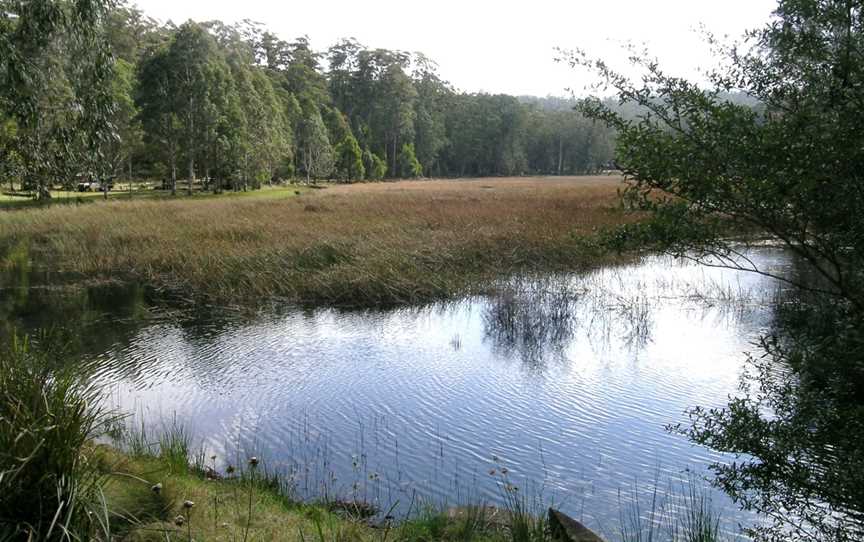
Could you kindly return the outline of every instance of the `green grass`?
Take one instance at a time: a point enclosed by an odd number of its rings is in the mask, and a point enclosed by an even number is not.
[[[709,495],[704,481],[691,474],[687,481],[661,488],[659,479],[654,479],[650,501],[642,502],[634,485],[629,503],[622,502],[619,490],[619,528],[614,537],[624,542],[659,542],[663,541],[686,542],[718,542],[727,538],[720,530],[721,515],[719,511],[715,508]]]
[[[351,516],[344,507],[336,511],[324,503],[300,503],[279,489],[265,473],[263,464],[248,466],[224,477],[214,478],[205,471],[178,472],[159,454],[134,457],[103,446],[100,450],[109,480],[105,487],[106,506],[111,512],[111,531],[127,540],[190,540],[230,540],[335,542],[340,541],[374,542],[399,541],[428,542],[501,542],[524,539],[511,537],[508,525],[486,521],[481,508],[466,508],[457,513],[428,508],[403,521],[376,520],[373,524],[358,516]],[[186,501],[194,502],[193,508],[183,507]],[[178,526],[177,516],[184,517]],[[545,537],[530,540],[545,541]],[[153,489],[159,483],[159,492]]]
[[[85,192],[58,190],[51,190],[52,199],[45,201],[38,201],[25,192],[9,192],[8,187],[4,190],[0,190],[0,211],[68,205],[76,206],[103,202],[105,198],[102,192]],[[265,199],[281,199],[293,197],[298,193],[306,192],[309,188],[291,185],[277,185],[275,186],[265,186],[258,190],[242,191],[227,191],[217,194],[201,191],[199,187],[195,187],[192,198],[196,200],[216,198]],[[128,183],[116,183],[114,189],[108,193],[108,201],[116,202],[123,201],[146,201],[173,200],[189,197],[184,188],[178,188],[177,196],[172,196],[168,190],[156,189],[141,185],[133,185],[130,193]]]

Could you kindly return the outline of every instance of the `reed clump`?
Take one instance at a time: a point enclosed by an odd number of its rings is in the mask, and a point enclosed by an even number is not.
[[[94,453],[92,442],[102,431],[111,414],[99,407],[99,392],[81,378],[76,371],[64,367],[58,358],[62,353],[54,348],[32,348],[31,339],[14,337],[9,344],[0,347],[0,540],[55,540],[90,539],[104,532],[108,520],[101,491],[107,478],[98,456]]]
[[[611,177],[422,181],[336,186],[289,198],[194,198],[163,201],[112,201],[81,207],[57,207],[0,213],[0,264],[4,247],[26,247],[32,268],[90,280],[123,279],[140,281],[158,291],[235,304],[281,297],[297,303],[367,306],[413,303],[480,291],[496,278],[522,271],[559,271],[597,264],[613,257],[593,249],[584,241],[599,230],[636,219],[619,208],[620,178]]]

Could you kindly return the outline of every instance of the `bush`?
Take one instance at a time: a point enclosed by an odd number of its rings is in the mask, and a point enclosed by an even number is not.
[[[30,340],[13,338],[10,345],[0,349],[0,434],[0,539],[50,540],[55,539],[91,539],[100,524],[108,524],[104,508],[99,506],[104,475],[92,452],[91,443],[108,420],[107,413],[98,406],[97,390],[88,384],[73,370],[59,367],[62,351],[52,348],[36,350]]]

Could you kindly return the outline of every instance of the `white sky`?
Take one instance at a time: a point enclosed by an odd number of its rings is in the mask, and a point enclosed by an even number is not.
[[[565,87],[580,93],[588,81],[586,76],[554,61],[556,47],[578,47],[623,67],[621,44],[628,41],[647,46],[669,72],[692,77],[698,68],[710,66],[711,58],[697,27],[702,23],[717,36],[739,37],[744,31],[767,22],[776,0],[568,0],[493,1],[489,0],[434,0],[422,3],[405,0],[326,0],[297,2],[256,0],[232,1],[196,0],[138,0],[137,5],[147,14],[162,21],[171,20],[179,24],[190,18],[199,21],[217,19],[230,23],[247,18],[261,22],[285,40],[308,34],[315,50],[324,50],[342,37],[355,37],[366,46],[422,52],[439,64],[441,76],[460,90],[538,95],[566,95]]]

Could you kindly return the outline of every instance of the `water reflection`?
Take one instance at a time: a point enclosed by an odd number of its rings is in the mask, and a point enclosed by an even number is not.
[[[65,337],[66,348],[75,355],[83,356],[105,352],[115,345],[129,342],[141,327],[153,317],[144,289],[134,284],[105,283],[88,287],[44,286],[30,286],[32,275],[17,269],[0,274],[0,340],[4,340],[17,332],[32,332],[38,330],[53,330]]]
[[[572,339],[576,324],[576,307],[579,294],[566,279],[544,278],[532,280],[523,279],[499,285],[497,293],[485,302],[483,311],[484,335],[492,342],[494,350],[502,356],[520,358],[529,368],[542,371],[544,360],[562,357],[567,345]]]
[[[146,296],[134,289],[121,291],[130,304],[114,309],[114,294],[85,291],[56,306],[30,287],[27,299],[4,304],[4,319],[30,325],[73,319],[82,330],[81,352],[118,406],[156,425],[175,416],[191,427],[220,458],[230,458],[250,447],[293,474],[299,492],[353,494],[386,502],[409,502],[415,493],[431,499],[497,500],[501,494],[489,468],[503,462],[519,485],[535,484],[569,511],[600,531],[617,520],[620,489],[658,476],[683,479],[686,466],[700,472],[710,460],[723,459],[664,432],[665,425],[683,420],[683,410],[694,405],[720,406],[734,389],[750,342],[773,324],[772,303],[778,285],[763,277],[701,267],[658,257],[637,264],[573,276],[523,278],[500,284],[499,295],[390,311],[280,310],[252,316],[218,312],[189,314],[145,307]],[[753,255],[763,264],[782,269],[790,263],[782,252],[763,249]]]

